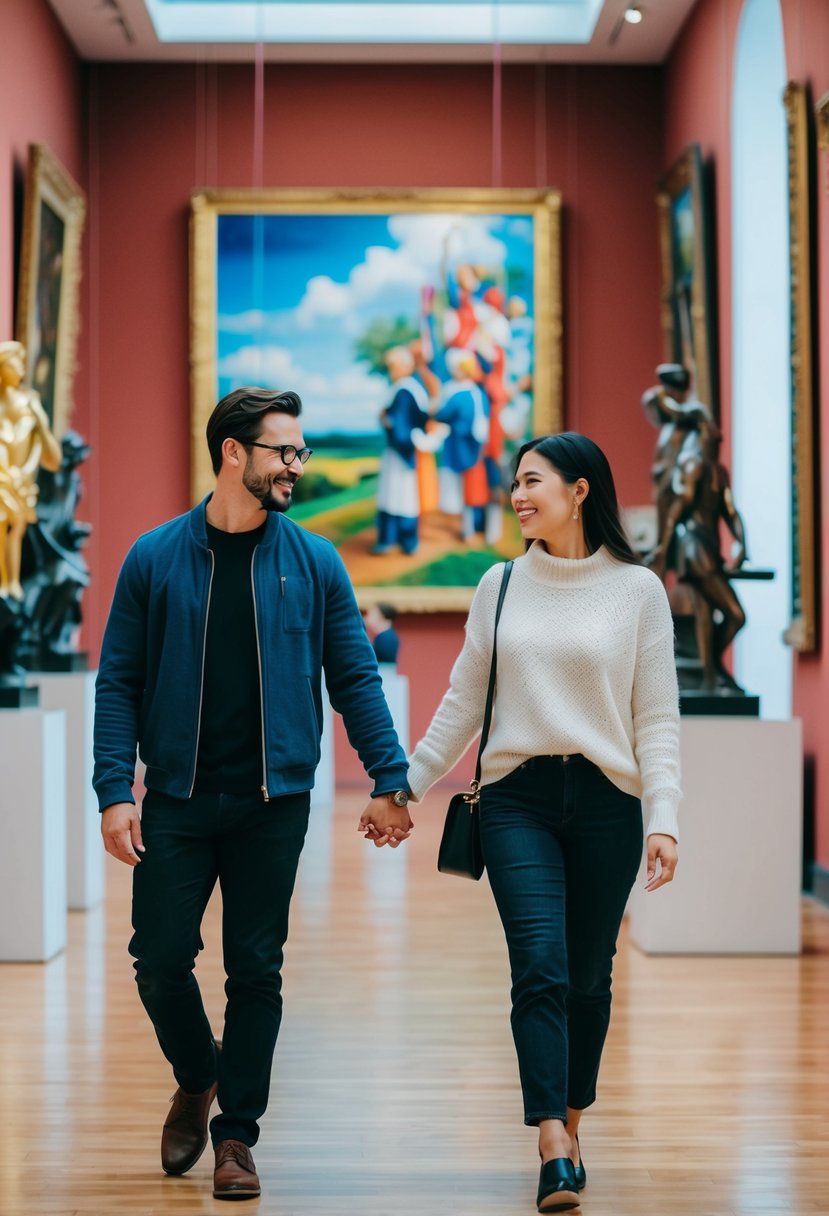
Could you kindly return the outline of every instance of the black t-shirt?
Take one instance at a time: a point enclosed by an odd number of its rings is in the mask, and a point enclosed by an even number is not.
[[[264,782],[260,682],[253,596],[252,565],[254,551],[264,534],[265,523],[253,531],[228,533],[207,525],[208,544],[214,555],[214,567],[207,626],[201,718],[195,790],[240,794],[256,793]]]

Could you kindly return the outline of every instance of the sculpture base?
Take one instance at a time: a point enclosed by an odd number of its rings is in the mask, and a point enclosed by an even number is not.
[[[721,716],[760,717],[760,696],[739,692],[731,692],[717,693],[705,690],[686,690],[680,690],[680,715],[685,716]]]
[[[70,673],[84,672],[88,671],[88,652],[69,652],[65,653],[53,653],[43,657],[37,669],[39,671],[54,673]]]
[[[21,683],[5,683],[0,680],[0,708],[7,709],[37,708],[39,704],[39,691],[37,686],[29,687]]]
[[[680,731],[680,765],[683,776],[683,798],[680,813],[680,866],[677,879],[655,894],[645,892],[644,868],[635,882],[630,901],[630,934],[635,945],[648,954],[798,954],[801,943],[802,787],[802,742],[800,722],[738,719],[722,720],[684,719]],[[723,977],[730,973],[724,963]]]
[[[0,962],[45,962],[65,947],[67,934],[66,888],[66,746],[64,712],[25,709],[20,712],[0,712],[0,771],[2,778],[3,838],[0,854]]]

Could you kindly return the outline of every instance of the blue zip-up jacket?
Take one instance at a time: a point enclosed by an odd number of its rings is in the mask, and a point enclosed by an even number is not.
[[[379,794],[407,788],[407,762],[395,734],[375,660],[344,565],[331,542],[301,528],[281,514],[268,513],[264,537],[253,552],[252,573],[262,704],[262,794],[264,799],[311,789],[319,760],[322,723],[321,675],[324,670],[330,704],[343,716],[349,738]],[[119,576],[104,637],[96,689],[93,784],[102,810],[115,803],[132,801],[136,748],[146,766],[146,787],[175,798],[188,799],[195,783],[206,632],[213,564],[206,533],[206,499],[194,509],[141,536],[128,552]],[[227,638],[228,656],[232,657],[234,639]]]

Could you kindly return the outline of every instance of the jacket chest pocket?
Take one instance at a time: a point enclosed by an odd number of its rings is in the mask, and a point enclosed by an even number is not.
[[[306,632],[310,629],[313,601],[311,580],[297,575],[282,575],[280,581],[283,629],[288,632]]]

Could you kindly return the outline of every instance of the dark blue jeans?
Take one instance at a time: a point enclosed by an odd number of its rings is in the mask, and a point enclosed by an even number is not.
[[[640,800],[619,790],[596,766],[583,757],[540,756],[532,758],[504,778],[482,788],[481,829],[483,851],[490,883],[505,931],[512,972],[512,1024],[524,1101],[525,1123],[533,1125],[550,1118],[566,1120],[566,1108],[583,1109],[595,1101],[596,1082],[610,1015],[612,963],[620,924],[641,858],[644,841]]]
[[[204,1092],[217,1078],[220,1113],[210,1122],[213,1142],[234,1138],[252,1147],[259,1136],[258,1120],[266,1109],[273,1055],[282,1014],[281,973],[291,897],[308,821],[310,794],[302,793],[264,802],[261,797],[198,793],[186,801],[148,791],[142,810],[143,860],[134,868],[131,944],[139,993],[179,1085],[188,1093]],[[218,1056],[193,969],[202,944],[200,929],[203,913],[218,878],[222,894],[222,927],[226,1001],[222,1054]]]

